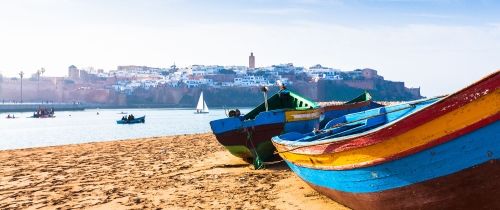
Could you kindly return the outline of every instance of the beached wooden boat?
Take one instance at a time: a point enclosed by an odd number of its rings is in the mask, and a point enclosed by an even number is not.
[[[117,124],[132,124],[141,123],[145,123],[145,116],[141,116],[143,117],[134,118],[133,120],[117,120]]]
[[[341,104],[332,104],[321,106],[322,111],[322,115],[320,123],[320,128],[322,128],[331,120],[342,116],[351,113],[358,112],[384,106],[380,104],[373,101],[371,96],[368,92],[364,92],[357,97],[345,103]]]
[[[280,154],[295,173],[315,189],[333,199],[353,209],[500,209],[500,141],[500,75],[498,71],[485,78],[447,97],[430,99],[376,109],[332,120],[323,133],[302,135],[294,134],[286,134],[272,138],[273,142]]]
[[[288,132],[292,131],[306,133],[318,128],[319,124],[320,112],[319,106],[314,102],[288,90],[282,90],[267,99],[268,111],[266,111],[266,105],[264,102],[243,116],[237,116],[211,121],[210,126],[217,139],[230,153],[251,163],[257,157],[258,160],[265,161],[273,157],[275,149],[271,142],[271,137],[281,134],[283,132]]]
[[[248,162],[252,162],[257,154],[260,160],[265,161],[277,156],[273,154],[275,149],[270,140],[274,136],[284,133],[289,132],[307,133],[319,128],[320,123],[320,119],[329,119],[346,114],[381,106],[383,106],[372,101],[371,97],[368,93],[364,93],[352,100],[346,103],[338,105],[330,105],[319,107],[318,104],[293,92],[286,90],[280,94],[289,95],[284,99],[277,93],[268,99],[269,111],[265,111],[265,102],[254,109],[244,116],[231,117],[210,122],[211,127],[219,142],[234,155],[243,159]]]

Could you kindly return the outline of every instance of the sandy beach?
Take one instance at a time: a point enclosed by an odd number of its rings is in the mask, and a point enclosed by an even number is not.
[[[199,134],[94,143],[16,150],[0,151],[0,209],[155,209],[333,209],[348,209],[319,194],[293,174],[283,162],[269,166],[263,170],[255,170],[250,166],[229,154],[217,142],[212,134]]]

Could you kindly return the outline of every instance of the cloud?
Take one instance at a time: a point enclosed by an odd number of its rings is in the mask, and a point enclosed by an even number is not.
[[[301,7],[296,3],[281,7],[249,9],[245,7],[233,12],[248,19],[242,20],[222,12],[208,12],[206,16],[195,16],[199,14],[190,10],[195,17],[183,16],[164,11],[144,13],[126,10],[121,13],[107,15],[108,9],[104,8],[98,13],[87,7],[77,10],[66,9],[25,11],[12,9],[11,13],[0,13],[0,26],[3,30],[0,34],[0,71],[5,75],[14,75],[21,70],[31,73],[44,66],[48,75],[65,75],[68,65],[89,66],[110,70],[119,65],[135,64],[164,67],[169,66],[175,61],[180,66],[197,64],[246,65],[249,52],[253,51],[257,57],[257,66],[292,62],[300,66],[310,66],[318,63],[344,70],[367,67],[377,69],[386,79],[404,81],[410,86],[421,86],[424,95],[437,95],[451,92],[499,68],[498,57],[500,53],[500,24],[495,19],[490,23],[465,26],[437,24],[405,24],[389,25],[384,23],[368,24],[348,24],[340,25],[324,19],[310,18],[316,10],[306,5]],[[219,21],[198,21],[210,18],[212,14],[222,14]],[[433,13],[417,15],[441,18]],[[311,4],[323,4],[323,1],[305,1]],[[148,11],[153,6],[146,6],[143,10]],[[258,21],[254,21],[259,15],[264,16]],[[277,16],[278,22],[268,16]],[[242,10],[248,15],[241,15]]]
[[[369,0],[369,1],[385,3],[389,3],[393,2],[398,3],[435,3],[437,2],[450,3],[462,1],[463,0]]]
[[[448,15],[439,14],[425,13],[419,13],[415,14],[407,14],[408,16],[419,17],[429,18],[446,19],[452,19],[457,17],[458,16]]]
[[[310,66],[318,63],[344,70],[368,67],[377,69],[386,79],[406,82],[408,86],[422,87],[422,94],[429,96],[450,93],[470,83],[495,70],[500,68],[497,57],[500,53],[500,25],[475,26],[409,25],[401,26],[344,26],[311,22],[302,22],[286,25],[236,23],[192,24],[167,28],[159,28],[140,26],[95,25],[46,31],[36,31],[36,37],[33,32],[22,30],[14,30],[0,34],[0,55],[3,59],[0,63],[0,69],[4,75],[14,74],[20,70],[27,72],[42,67],[46,67],[48,75],[61,75],[66,73],[67,66],[74,64],[78,66],[93,66],[97,68],[113,69],[118,65],[136,64],[165,67],[175,62],[180,66],[201,64],[246,65],[248,53],[253,50],[257,58],[257,66],[292,62],[300,66]]]
[[[255,14],[272,15],[286,15],[307,14],[312,12],[311,10],[300,8],[266,8],[264,9],[251,9],[246,11],[249,13]]]

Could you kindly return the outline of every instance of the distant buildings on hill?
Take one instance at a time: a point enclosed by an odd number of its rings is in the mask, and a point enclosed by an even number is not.
[[[112,87],[115,91],[130,93],[138,88],[147,89],[164,86],[173,87],[185,87],[189,88],[210,87],[216,88],[233,87],[244,87],[271,86],[279,80],[288,85],[298,82],[303,82],[316,83],[322,80],[345,81],[375,80],[384,80],[384,78],[378,74],[376,70],[367,68],[363,69],[357,69],[350,71],[342,71],[338,69],[323,66],[319,64],[307,68],[303,67],[296,67],[291,63],[274,65],[266,67],[255,68],[255,58],[252,52],[249,58],[249,66],[195,65],[179,68],[174,65],[167,68],[162,68],[130,65],[126,66],[118,66],[116,70],[105,72],[101,70],[95,71],[91,68],[83,69],[79,69],[73,65],[68,67],[68,79],[81,83],[84,82],[92,82],[96,80],[111,80],[115,81]]]
[[[306,91],[311,89],[311,97],[320,99],[329,94],[321,92],[329,87],[351,88],[371,91],[380,89],[385,91],[379,92],[387,99],[392,94],[396,99],[403,94],[406,99],[420,97],[420,88],[408,88],[404,86],[404,82],[398,82],[386,81],[376,70],[367,68],[344,71],[335,68],[323,66],[319,64],[308,67],[301,67],[295,66],[291,63],[273,65],[264,67],[256,67],[254,54],[250,53],[248,66],[194,65],[179,67],[174,64],[169,67],[154,67],[130,65],[118,66],[113,70],[106,71],[92,67],[80,68],[74,65],[69,65],[67,77],[43,77],[23,82],[25,100],[44,100],[64,102],[81,101],[88,101],[98,103],[114,103],[121,104],[126,103],[126,96],[143,97],[151,97],[157,100],[171,100],[166,98],[170,97],[182,101],[180,94],[195,91],[200,88],[211,89],[222,94],[224,89],[247,88],[254,88],[262,86],[274,86],[278,80],[289,86],[295,86]],[[0,76],[0,99],[16,101],[19,96],[19,78],[8,79]],[[154,92],[154,96],[148,95],[148,91]],[[391,92],[391,88],[396,91]]]

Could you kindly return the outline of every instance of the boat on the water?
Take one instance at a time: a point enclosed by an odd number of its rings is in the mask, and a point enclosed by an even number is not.
[[[371,96],[367,91],[363,92],[363,93],[351,100],[342,104],[333,104],[321,105],[322,113],[320,124],[320,128],[324,128],[325,125],[331,120],[342,116],[348,114],[362,111],[375,108],[384,106],[384,105],[377,103],[373,101]]]
[[[205,114],[209,113],[209,111],[208,106],[207,106],[203,96],[203,92],[201,92],[196,108],[195,114]]]
[[[232,154],[250,163],[254,161],[267,161],[273,157],[275,149],[271,142],[271,138],[284,132],[290,132],[292,131],[306,133],[318,128],[319,124],[320,110],[317,103],[294,92],[285,89],[278,92],[270,97],[264,102],[246,114],[242,116],[237,115],[222,119],[211,121],[210,126],[218,141],[221,144]]]
[[[53,118],[55,117],[54,113],[54,109],[53,108],[39,107],[33,114],[31,117],[32,118]]]
[[[145,123],[145,116],[140,117],[131,119],[126,119],[116,120],[117,124],[132,124],[141,123]]]
[[[16,118],[13,114],[11,117],[10,113],[6,118],[7,119],[16,119]]]
[[[481,80],[449,96],[418,100],[412,102],[378,108],[337,118],[328,122],[323,130],[310,134],[288,133],[274,137],[272,140],[280,155],[297,175],[319,192],[344,205],[353,209],[500,209],[500,141],[500,74],[498,71]]]

